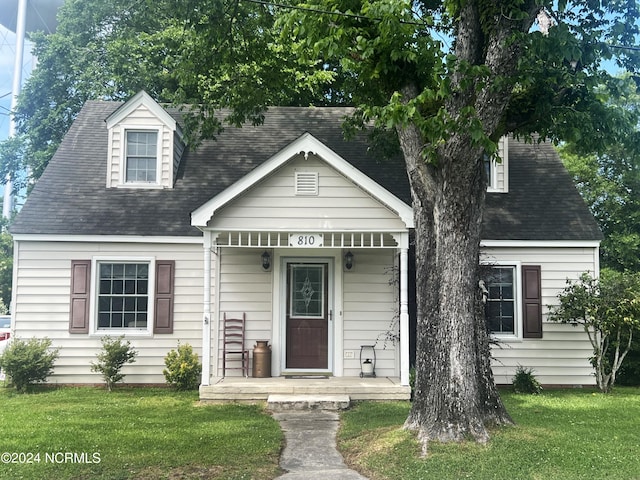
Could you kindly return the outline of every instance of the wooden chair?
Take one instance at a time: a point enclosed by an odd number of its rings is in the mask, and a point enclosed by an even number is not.
[[[222,361],[223,377],[226,376],[226,370],[242,370],[244,376],[249,377],[249,349],[245,348],[245,334],[246,314],[242,313],[242,318],[227,318],[226,312],[223,315],[223,357]],[[226,363],[230,361],[235,362],[241,361],[241,366],[237,367],[228,367]]]

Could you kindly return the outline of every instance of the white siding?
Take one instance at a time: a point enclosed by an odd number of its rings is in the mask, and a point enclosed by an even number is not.
[[[272,273],[264,271],[261,266],[261,257],[262,251],[257,249],[235,249],[223,249],[220,258],[220,282],[218,335],[213,334],[212,345],[218,345],[218,372],[213,371],[213,376],[222,376],[222,320],[224,314],[231,318],[238,318],[245,312],[247,321],[245,348],[252,349],[255,344],[256,340],[268,340],[273,345],[272,330]],[[227,376],[242,376],[241,370],[229,370]],[[240,362],[235,362],[232,366],[238,367]]]
[[[136,109],[122,122],[113,126],[109,133],[109,139],[107,176],[107,188],[121,187],[124,176],[122,163],[124,158],[125,138],[126,129],[139,128],[150,128],[158,130],[158,142],[160,142],[160,150],[161,160],[158,175],[160,185],[165,188],[172,188],[178,160],[175,155],[181,154],[181,149],[174,145],[174,131],[167,126],[146,107],[142,105]]]
[[[309,231],[403,231],[405,226],[395,213],[355,185],[321,160],[312,155],[306,160],[301,156],[287,164],[215,214],[208,226],[218,230],[245,230],[249,225],[252,230],[277,230],[286,229],[292,231],[299,229]],[[295,195],[295,172],[318,172],[319,182],[319,195]]]
[[[376,375],[381,377],[388,376],[399,376],[398,346],[388,342],[385,348],[384,341],[386,332],[390,330],[397,334],[400,325],[395,319],[399,318],[397,284],[393,280],[395,260],[395,252],[391,250],[351,250],[356,260],[354,271],[345,272],[343,277],[344,337],[343,354],[354,352],[354,359],[344,358],[344,376],[357,376],[360,372],[360,349],[362,345],[376,345]],[[366,353],[365,358],[371,357],[370,353]]]
[[[391,328],[397,331],[398,323],[392,323],[397,311],[397,287],[391,282],[391,272],[395,257],[392,249],[353,249],[356,265],[353,271],[344,272],[336,257],[334,277],[340,276],[342,281],[335,278],[329,280],[329,286],[342,284],[342,292],[335,292],[333,309],[336,321],[342,311],[342,332],[332,332],[335,344],[330,350],[334,355],[334,365],[339,364],[337,360],[343,359],[344,369],[334,368],[334,375],[357,376],[360,372],[359,356],[361,345],[375,344],[378,338],[383,339],[386,331]],[[222,337],[222,314],[235,317],[246,313],[247,323],[247,340],[245,346],[252,350],[257,340],[268,340],[271,345],[275,364],[279,360],[283,348],[281,336],[284,329],[284,321],[280,316],[281,309],[273,302],[273,290],[280,291],[286,287],[273,284],[280,281],[281,276],[274,271],[266,272],[262,269],[260,259],[261,249],[223,248],[221,255],[221,272],[219,302],[220,309],[217,339]],[[377,361],[376,372],[378,376],[399,376],[397,345],[389,344],[385,349],[381,339],[376,346]],[[219,346],[217,375],[222,376],[222,343],[214,339],[214,344]],[[280,322],[280,336],[274,334],[274,321]],[[241,370],[227,371],[227,376],[240,376]],[[326,252],[328,256],[334,256],[333,249],[320,252],[316,250],[315,255]],[[284,249],[280,252],[284,256],[290,257],[291,251]],[[329,328],[333,328],[340,322],[332,321]],[[354,357],[344,359],[348,353]]]
[[[70,260],[90,259],[96,256],[140,256],[176,261],[175,283],[174,333],[140,338],[130,337],[132,344],[140,353],[135,364],[125,366],[126,383],[165,383],[162,373],[164,356],[180,342],[192,344],[201,358],[203,265],[202,246],[194,244],[98,243],[17,241],[15,250],[17,270],[15,274],[14,295],[16,337],[50,337],[61,352],[50,383],[101,383],[100,375],[90,372],[90,364],[101,347],[98,335],[69,333]],[[591,346],[580,328],[546,322],[547,306],[555,302],[557,293],[564,287],[567,277],[576,278],[584,271],[595,271],[596,248],[545,247],[483,248],[483,260],[488,262],[541,265],[544,321],[543,338],[505,341],[501,348],[494,348],[494,372],[497,383],[509,383],[518,365],[534,369],[536,375],[543,384],[593,384],[594,380],[588,359],[591,355]],[[335,310],[342,313],[342,330],[334,333],[335,344],[333,350],[336,375],[356,376],[360,373],[359,356],[361,345],[376,344],[377,364],[377,376],[399,376],[398,347],[389,343],[384,349],[385,331],[397,329],[397,287],[392,280],[391,270],[396,263],[396,253],[390,249],[353,249],[355,268],[345,273],[341,264],[341,252],[328,249],[313,254],[334,256],[336,284],[341,290],[335,292]],[[280,338],[274,338],[274,321],[280,321],[274,299],[278,297],[280,277],[275,271],[265,272],[260,265],[261,249],[223,248],[221,252],[219,298],[212,297],[212,310],[221,316],[225,311],[230,315],[247,314],[247,347],[251,349],[257,340],[269,340],[274,348],[274,356],[281,354]],[[213,353],[205,352],[204,358],[218,365],[211,375],[220,376],[219,323],[215,317],[212,326]],[[295,254],[287,249],[272,252],[273,258]],[[216,271],[212,269],[212,288],[215,293]]]
[[[508,144],[509,140],[508,137],[502,137],[499,142],[498,147],[499,162],[493,161],[491,163],[492,180],[493,185],[487,189],[490,192],[508,193],[509,189],[508,179],[509,177],[509,161]]]
[[[507,193],[509,189],[508,182],[509,159],[508,148],[508,143],[509,139],[507,137],[503,137],[499,143],[499,155],[501,160],[500,163],[496,164],[496,189],[504,193]]]
[[[597,250],[593,248],[566,247],[510,248],[484,248],[483,260],[489,264],[500,262],[519,262],[523,265],[541,265],[542,304],[543,308],[543,339],[524,339],[516,341],[504,341],[500,347],[494,347],[492,352],[495,358],[493,366],[496,383],[509,384],[518,365],[531,369],[542,384],[568,385],[594,385],[593,370],[588,360],[592,353],[592,348],[582,328],[548,322],[547,318],[548,306],[557,303],[557,294],[565,287],[567,278],[576,279],[585,271],[595,272],[596,266]]]
[[[201,245],[185,244],[151,244],[44,242],[18,241],[15,246],[17,271],[15,275],[14,294],[16,336],[24,338],[39,337],[49,337],[53,342],[53,346],[60,348],[60,356],[55,365],[54,373],[49,379],[49,383],[102,383],[100,376],[90,371],[90,362],[94,361],[101,346],[100,336],[87,334],[69,334],[70,265],[72,260],[90,259],[95,256],[129,256],[154,257],[159,260],[175,260],[174,334],[158,334],[142,338],[128,338],[139,353],[135,363],[124,367],[125,383],[163,383],[164,356],[179,343],[190,343],[201,358],[202,317],[203,257]]]

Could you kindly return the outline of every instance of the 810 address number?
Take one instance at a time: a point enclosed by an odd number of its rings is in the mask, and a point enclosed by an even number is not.
[[[289,236],[289,246],[294,247],[304,248],[319,247],[323,246],[323,234],[296,233],[290,233]]]

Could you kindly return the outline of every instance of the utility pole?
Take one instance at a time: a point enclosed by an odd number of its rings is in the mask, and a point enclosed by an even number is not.
[[[28,31],[44,31],[48,33],[54,32],[57,25],[56,15],[59,7],[63,4],[65,0],[0,0],[0,24],[16,33],[16,42],[9,120],[9,139],[17,134],[17,127],[14,113],[17,106],[18,97],[21,91],[24,56],[25,40]],[[3,218],[9,218],[13,210],[13,181],[15,172],[7,175],[5,180],[2,213]]]
[[[14,62],[14,67],[12,85],[12,91],[10,112],[9,131],[9,138],[15,136],[16,132],[16,122],[14,114],[17,104],[17,100],[20,93],[22,82],[22,70],[24,55],[24,44],[26,33],[26,22],[27,0],[19,0],[18,7],[16,25],[16,48]],[[11,172],[9,173],[5,180],[2,214],[3,218],[9,218],[13,209],[13,185]]]

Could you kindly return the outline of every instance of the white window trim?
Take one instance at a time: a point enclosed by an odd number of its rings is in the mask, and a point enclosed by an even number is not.
[[[492,193],[509,193],[509,137],[504,136],[499,140],[498,147],[498,154],[500,161],[498,164],[496,157],[490,160],[490,174],[491,186],[487,186],[487,192]],[[500,165],[502,170],[502,185],[498,187],[498,165]]]
[[[162,134],[162,127],[157,125],[134,125],[124,124],[119,126],[120,130],[121,143],[120,154],[120,163],[119,188],[148,189],[161,189],[162,187]],[[152,183],[148,182],[126,182],[127,154],[127,132],[151,132],[153,131],[157,132],[156,153],[156,181]]]
[[[490,168],[490,172],[488,181],[487,192],[494,193],[499,193],[503,190],[497,187],[498,178],[497,171],[497,163],[495,158],[490,158],[489,161]]]
[[[481,265],[492,267],[515,267],[514,286],[514,295],[515,299],[514,310],[514,334],[502,333],[490,333],[490,338],[500,341],[523,341],[523,318],[522,311],[523,307],[522,280],[522,262],[520,261],[498,260],[500,261],[481,262]]]
[[[90,308],[89,331],[89,336],[120,336],[124,335],[128,337],[153,337],[153,327],[155,316],[155,276],[156,274],[155,257],[107,256],[97,256],[92,258],[91,262],[91,287]],[[147,320],[147,325],[146,329],[134,329],[122,328],[98,329],[97,325],[98,317],[98,292],[99,264],[104,262],[115,263],[149,263],[148,305]]]

